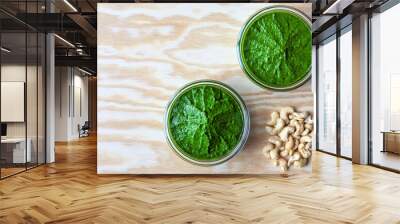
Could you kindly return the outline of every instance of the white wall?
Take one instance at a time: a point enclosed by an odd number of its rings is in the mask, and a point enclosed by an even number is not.
[[[44,75],[40,66],[39,67],[28,65],[26,68],[25,64],[3,64],[1,67],[1,82],[24,82],[26,86],[26,107],[22,108],[24,114],[26,111],[27,120],[22,122],[5,122],[7,125],[7,138],[24,138],[25,134],[29,140],[30,147],[32,152],[32,162],[36,162],[36,158],[40,158],[38,162],[43,163],[44,161],[44,151],[45,144],[44,133],[45,135],[44,127],[45,123],[44,118],[44,81],[43,79]],[[11,108],[0,108],[3,110],[11,110]],[[38,152],[40,156],[36,156]],[[6,95],[1,97],[7,97]]]
[[[71,82],[70,80],[69,67],[56,67],[55,70],[55,141],[68,141],[68,132],[69,124],[68,126],[69,108],[69,98],[68,94],[69,90],[69,86]]]
[[[1,66],[1,81],[6,82],[11,81],[26,82],[25,78],[26,74],[26,68],[28,73],[28,74],[35,73],[36,75],[36,67],[30,66],[25,67],[25,65],[11,64],[6,64]],[[7,122],[7,137],[25,137],[25,122]],[[36,88],[34,92],[29,92],[30,89],[26,89],[28,90],[27,97],[36,97]],[[28,113],[28,122],[35,120],[36,123],[36,114],[34,114],[35,118],[29,116],[33,114]],[[0,108],[3,110],[7,110],[7,108]],[[34,125],[28,125],[29,128]],[[30,102],[33,100],[26,99]],[[37,83],[31,83],[35,85]],[[36,109],[36,105],[35,106]]]
[[[75,75],[74,78],[74,97],[74,108],[72,108],[72,115],[71,126],[73,127],[71,131],[71,135],[75,137],[78,137],[79,133],[77,128],[78,124],[83,125],[85,121],[88,121],[88,79],[86,76],[84,77],[80,75],[81,73],[79,75]]]
[[[78,128],[78,124],[83,125],[88,119],[88,78],[81,72],[75,68],[69,67],[56,67],[55,98],[55,141],[70,141],[79,137]]]

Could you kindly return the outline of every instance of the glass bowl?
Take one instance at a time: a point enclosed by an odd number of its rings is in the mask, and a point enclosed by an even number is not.
[[[238,93],[235,92],[232,88],[225,84],[221,82],[213,80],[200,80],[189,83],[178,90],[170,100],[166,108],[164,116],[164,132],[165,132],[167,141],[171,148],[178,156],[187,161],[193,164],[204,166],[210,166],[220,164],[225,162],[232,158],[240,152],[244,147],[248,137],[250,129],[250,118],[248,110],[244,102]],[[211,160],[199,160],[193,157],[182,149],[179,146],[174,140],[169,127],[170,125],[170,115],[176,101],[181,96],[188,91],[197,86],[211,86],[216,87],[231,95],[235,100],[238,104],[241,111],[242,116],[243,120],[243,126],[241,134],[238,142],[236,146],[228,153],[217,159]]]
[[[242,71],[246,74],[249,79],[262,88],[267,89],[278,91],[286,91],[294,89],[304,84],[311,76],[311,61],[308,70],[301,79],[296,81],[290,85],[282,86],[277,86],[268,84],[261,80],[252,72],[250,68],[246,63],[244,57],[243,46],[245,42],[244,39],[250,26],[261,17],[269,13],[277,12],[281,11],[294,15],[298,18],[303,20],[310,28],[311,33],[311,19],[300,11],[294,8],[286,6],[271,6],[258,11],[250,17],[247,21],[243,26],[239,34],[237,45],[237,54],[238,58]]]

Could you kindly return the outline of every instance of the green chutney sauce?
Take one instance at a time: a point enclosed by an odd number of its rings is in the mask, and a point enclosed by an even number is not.
[[[284,10],[276,9],[258,15],[245,27],[241,38],[240,49],[241,59],[247,73],[252,79],[266,87],[277,88],[289,88],[294,86],[303,80],[308,76],[311,68],[312,38],[310,26],[304,18],[292,12]]]
[[[243,116],[240,106],[236,100],[230,93],[223,89],[215,86],[205,84],[194,86],[187,90],[174,101],[171,111],[168,117],[169,127],[170,134],[175,142],[184,153],[188,155],[193,159],[198,160],[216,160],[227,155],[233,150],[240,140],[244,123]]]

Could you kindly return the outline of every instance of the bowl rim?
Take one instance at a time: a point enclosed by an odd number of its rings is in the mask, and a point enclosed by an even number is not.
[[[172,150],[181,158],[193,164],[203,166],[211,166],[220,164],[225,162],[229,160],[243,150],[248,138],[250,130],[250,117],[249,112],[245,103],[239,94],[232,88],[226,84],[222,82],[214,80],[208,79],[203,79],[187,83],[182,87],[178,89],[175,93],[170,99],[166,107],[164,115],[164,130],[166,137],[167,142]],[[185,93],[192,88],[199,85],[210,85],[215,86],[218,88],[222,88],[236,100],[241,110],[243,118],[243,126],[241,135],[238,144],[226,155],[214,160],[198,160],[192,157],[182,149],[178,146],[173,138],[169,128],[169,118],[173,107],[175,102],[181,95]]]
[[[261,87],[265,89],[273,90],[278,91],[287,91],[295,89],[301,86],[311,78],[312,72],[312,62],[309,66],[308,71],[303,78],[296,82],[292,85],[286,87],[282,87],[272,86],[266,84],[262,81],[257,78],[251,71],[247,66],[242,57],[242,40],[248,28],[253,22],[261,16],[272,11],[284,11],[293,14],[304,21],[309,27],[311,33],[311,28],[312,24],[311,22],[311,18],[301,11],[296,8],[290,6],[282,5],[276,5],[274,6],[268,6],[261,9],[252,14],[245,23],[242,27],[239,33],[237,43],[236,51],[239,64],[242,70],[245,74],[252,82]]]

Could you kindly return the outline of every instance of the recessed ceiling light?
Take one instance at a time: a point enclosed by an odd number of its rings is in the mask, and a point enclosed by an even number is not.
[[[327,8],[322,14],[342,14],[344,9],[353,3],[356,0],[337,0]]]
[[[85,70],[78,67],[78,71],[79,70],[84,73],[90,76],[94,75],[93,74]]]
[[[73,48],[75,48],[75,45],[68,41],[62,37],[56,34],[53,35],[65,43]]]
[[[78,11],[68,0],[64,0],[65,4],[67,4],[74,12],[78,12]]]
[[[1,49],[0,47],[1,51],[3,51],[7,53],[10,53],[12,51],[4,47],[1,47]]]

